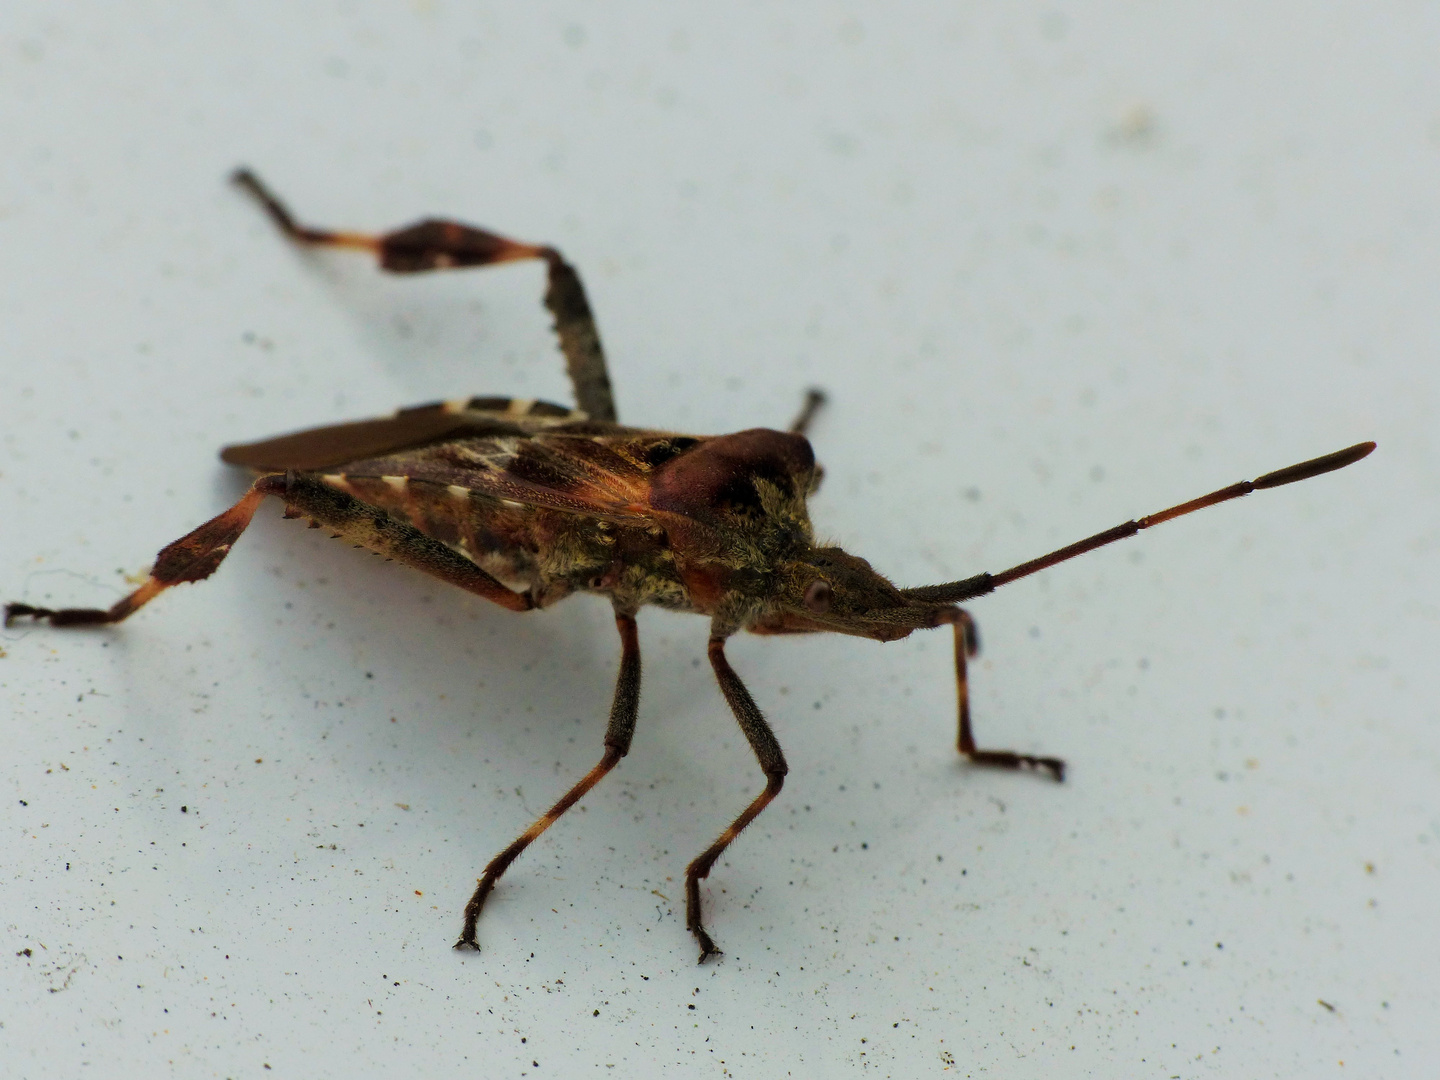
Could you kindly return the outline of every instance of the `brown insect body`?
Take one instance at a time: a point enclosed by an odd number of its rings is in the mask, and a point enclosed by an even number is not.
[[[234,179],[259,200],[282,230],[298,243],[370,249],[386,269],[403,272],[483,265],[525,258],[545,260],[550,281],[544,301],[551,311],[580,408],[500,398],[475,398],[403,409],[391,417],[334,425],[225,449],[221,458],[261,474],[236,505],[160,551],[148,581],[109,609],[49,609],[16,602],[5,607],[5,622],[28,615],[60,626],[118,623],[168,587],[210,576],[268,495],[284,500],[288,517],[304,517],[348,540],[518,612],[547,607],[577,591],[605,595],[612,603],[623,648],[603,757],[591,771],[487,866],[467,907],[459,946],[475,947],[478,916],[497,880],[520,853],[627,754],[640,700],[640,657],[635,615],[647,604],[703,615],[711,620],[708,656],[718,683],[767,778],[766,788],[686,870],[687,925],[701,946],[701,961],[718,952],[702,923],[699,886],[725,848],[780,792],[788,765],[764,717],[724,655],[725,640],[739,630],[770,634],[832,631],[889,641],[944,624],[954,628],[960,752],[981,766],[1040,769],[1063,779],[1060,759],[976,747],[968,707],[967,660],[978,648],[973,622],[957,603],[1174,517],[1261,489],[1295,482],[1349,465],[1375,448],[1366,442],[1128,522],[1000,574],[900,590],[856,556],[816,543],[806,504],[821,476],[804,431],[823,398],[813,390],[789,432],[755,428],[721,436],[694,436],[619,425],[597,331],[579,277],[553,248],[528,245],[453,222],[427,221],[379,237],[301,227],[252,174],[241,170]]]
[[[575,592],[601,593],[626,612],[652,605],[709,616],[730,633],[742,629],[765,633],[836,630],[889,641],[920,626],[934,626],[937,604],[910,600],[862,561],[835,548],[817,549],[806,503],[819,478],[809,441],[800,434],[757,428],[723,436],[689,436],[590,421],[579,411],[548,403],[488,398],[405,409],[394,418],[397,438],[411,434],[417,417],[446,416],[464,420],[428,441],[379,457],[343,460],[350,423],[223,450],[224,461],[276,473],[304,464],[325,484],[378,508],[465,555],[503,583],[525,589],[538,607],[546,607]],[[818,622],[803,600],[807,586],[830,577],[832,625]],[[295,441],[327,442],[332,453],[318,459],[313,451],[296,454]],[[365,421],[367,436],[377,440],[386,421]]]

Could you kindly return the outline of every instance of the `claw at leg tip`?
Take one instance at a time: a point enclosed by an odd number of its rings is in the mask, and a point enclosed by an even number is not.
[[[697,962],[703,965],[710,957],[722,955],[722,951],[718,948],[705,930],[701,928],[691,928],[701,949]]]

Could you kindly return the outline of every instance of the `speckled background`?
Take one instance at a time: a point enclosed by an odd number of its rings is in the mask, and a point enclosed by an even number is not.
[[[220,444],[471,392],[566,398],[534,266],[407,280],[380,277],[360,258],[295,253],[223,178],[245,161],[317,224],[381,229],[440,212],[561,247],[586,275],[626,420],[708,433],[786,421],[812,382],[834,400],[812,433],[829,478],[812,508],[819,527],[906,585],[999,569],[1121,520],[1370,437],[1381,450],[1353,469],[1188,518],[975,603],[987,648],[973,680],[982,739],[1069,758],[1068,783],[977,772],[956,760],[947,638],[736,640],[730,657],[774,722],[793,769],[782,798],[728,854],[706,887],[723,961],[700,968],[683,925],[682,868],[759,787],[760,776],[704,667],[704,622],[649,612],[640,622],[647,678],[632,756],[506,876],[481,924],[483,954],[452,953],[460,911],[481,865],[598,758],[617,650],[608,610],[590,599],[519,618],[337,545],[266,508],[217,576],[104,633],[12,628],[0,635],[0,1069],[5,1077],[703,1076],[1423,1076],[1440,1058],[1440,798],[1437,349],[1440,345],[1440,8],[1428,3],[734,4],[704,12],[663,4],[5,2],[0,31],[0,584],[9,599],[104,606],[159,548],[231,502],[243,483],[214,460]]]

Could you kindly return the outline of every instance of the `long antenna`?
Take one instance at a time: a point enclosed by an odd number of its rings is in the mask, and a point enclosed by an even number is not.
[[[907,598],[923,602],[954,603],[985,595],[1004,585],[1114,542],[1134,535],[1144,529],[1204,508],[1247,495],[1253,491],[1277,487],[1307,479],[1348,466],[1364,458],[1376,448],[1376,442],[1364,442],[1339,451],[1263,475],[1252,481],[1243,481],[1150,515],[1132,520],[997,574],[984,573],[960,581],[900,590]]]

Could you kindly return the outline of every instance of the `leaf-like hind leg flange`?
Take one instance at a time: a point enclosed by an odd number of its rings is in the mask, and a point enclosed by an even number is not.
[[[553,247],[519,242],[491,232],[449,220],[427,219],[382,235],[318,229],[298,224],[285,206],[250,170],[241,168],[231,178],[258,201],[278,227],[294,242],[315,246],[336,246],[372,251],[384,270],[401,273],[482,266],[524,259],[542,259],[547,265],[548,286],[543,301],[551,313],[579,407],[594,421],[617,422],[613,392],[594,316],[578,272]]]
[[[260,502],[278,483],[283,486],[283,477],[261,477],[235,505],[208,522],[162,549],[147,580],[138,588],[108,609],[89,609],[81,608],[51,609],[19,603],[6,604],[4,622],[8,627],[18,616],[49,620],[55,626],[101,625],[120,622],[169,587],[206,578],[216,570],[240,535],[249,524]]]

